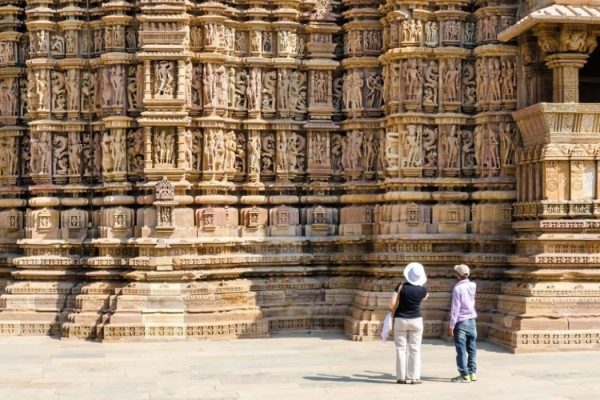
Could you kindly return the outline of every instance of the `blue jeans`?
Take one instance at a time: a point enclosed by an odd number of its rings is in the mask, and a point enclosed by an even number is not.
[[[477,336],[476,319],[470,319],[457,323],[454,329],[454,341],[456,349],[456,359],[458,370],[461,375],[467,375],[471,373],[476,373],[476,346]]]

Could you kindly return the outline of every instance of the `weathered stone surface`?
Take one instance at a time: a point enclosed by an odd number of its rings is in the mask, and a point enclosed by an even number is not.
[[[426,266],[431,297],[423,306],[426,336],[440,336],[445,330],[455,263],[469,263],[477,281],[481,335],[519,351],[592,347],[598,333],[599,223],[598,104],[578,104],[578,72],[595,48],[596,29],[586,26],[582,7],[531,3],[518,11],[515,2],[467,2],[354,1],[194,2],[157,0],[55,3],[35,0],[0,6],[3,23],[0,39],[0,334],[51,334],[104,340],[174,338],[258,337],[285,330],[343,330],[356,341],[377,338],[389,299],[406,263],[417,260]],[[566,18],[555,20],[555,12],[565,12]]]

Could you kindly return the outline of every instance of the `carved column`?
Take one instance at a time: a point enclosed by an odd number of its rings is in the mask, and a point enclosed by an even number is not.
[[[319,4],[313,11],[306,27],[306,53],[308,69],[307,73],[301,76],[304,80],[302,90],[299,94],[308,107],[308,121],[306,125],[307,130],[308,178],[311,182],[327,181],[332,174],[330,152],[332,136],[329,132],[336,132],[339,126],[331,121],[332,115],[341,110],[341,106],[343,102],[342,87],[342,78],[336,69],[340,62],[334,61],[337,42],[340,38],[338,26],[334,24],[336,15],[330,4]]]

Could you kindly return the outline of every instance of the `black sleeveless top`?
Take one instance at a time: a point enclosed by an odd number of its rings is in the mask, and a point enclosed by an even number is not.
[[[427,289],[421,286],[416,286],[406,282],[402,287],[400,294],[400,301],[393,318],[402,318],[409,319],[421,317],[420,305],[422,300],[427,296]],[[395,292],[397,292],[400,286],[400,284],[395,287]]]

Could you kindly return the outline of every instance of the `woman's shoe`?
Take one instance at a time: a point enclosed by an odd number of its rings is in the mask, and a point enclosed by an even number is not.
[[[396,383],[399,384],[406,384],[409,383],[405,380],[397,380]]]
[[[424,381],[418,379],[416,380],[412,380],[412,382],[410,383],[415,384],[422,384],[423,382]]]

